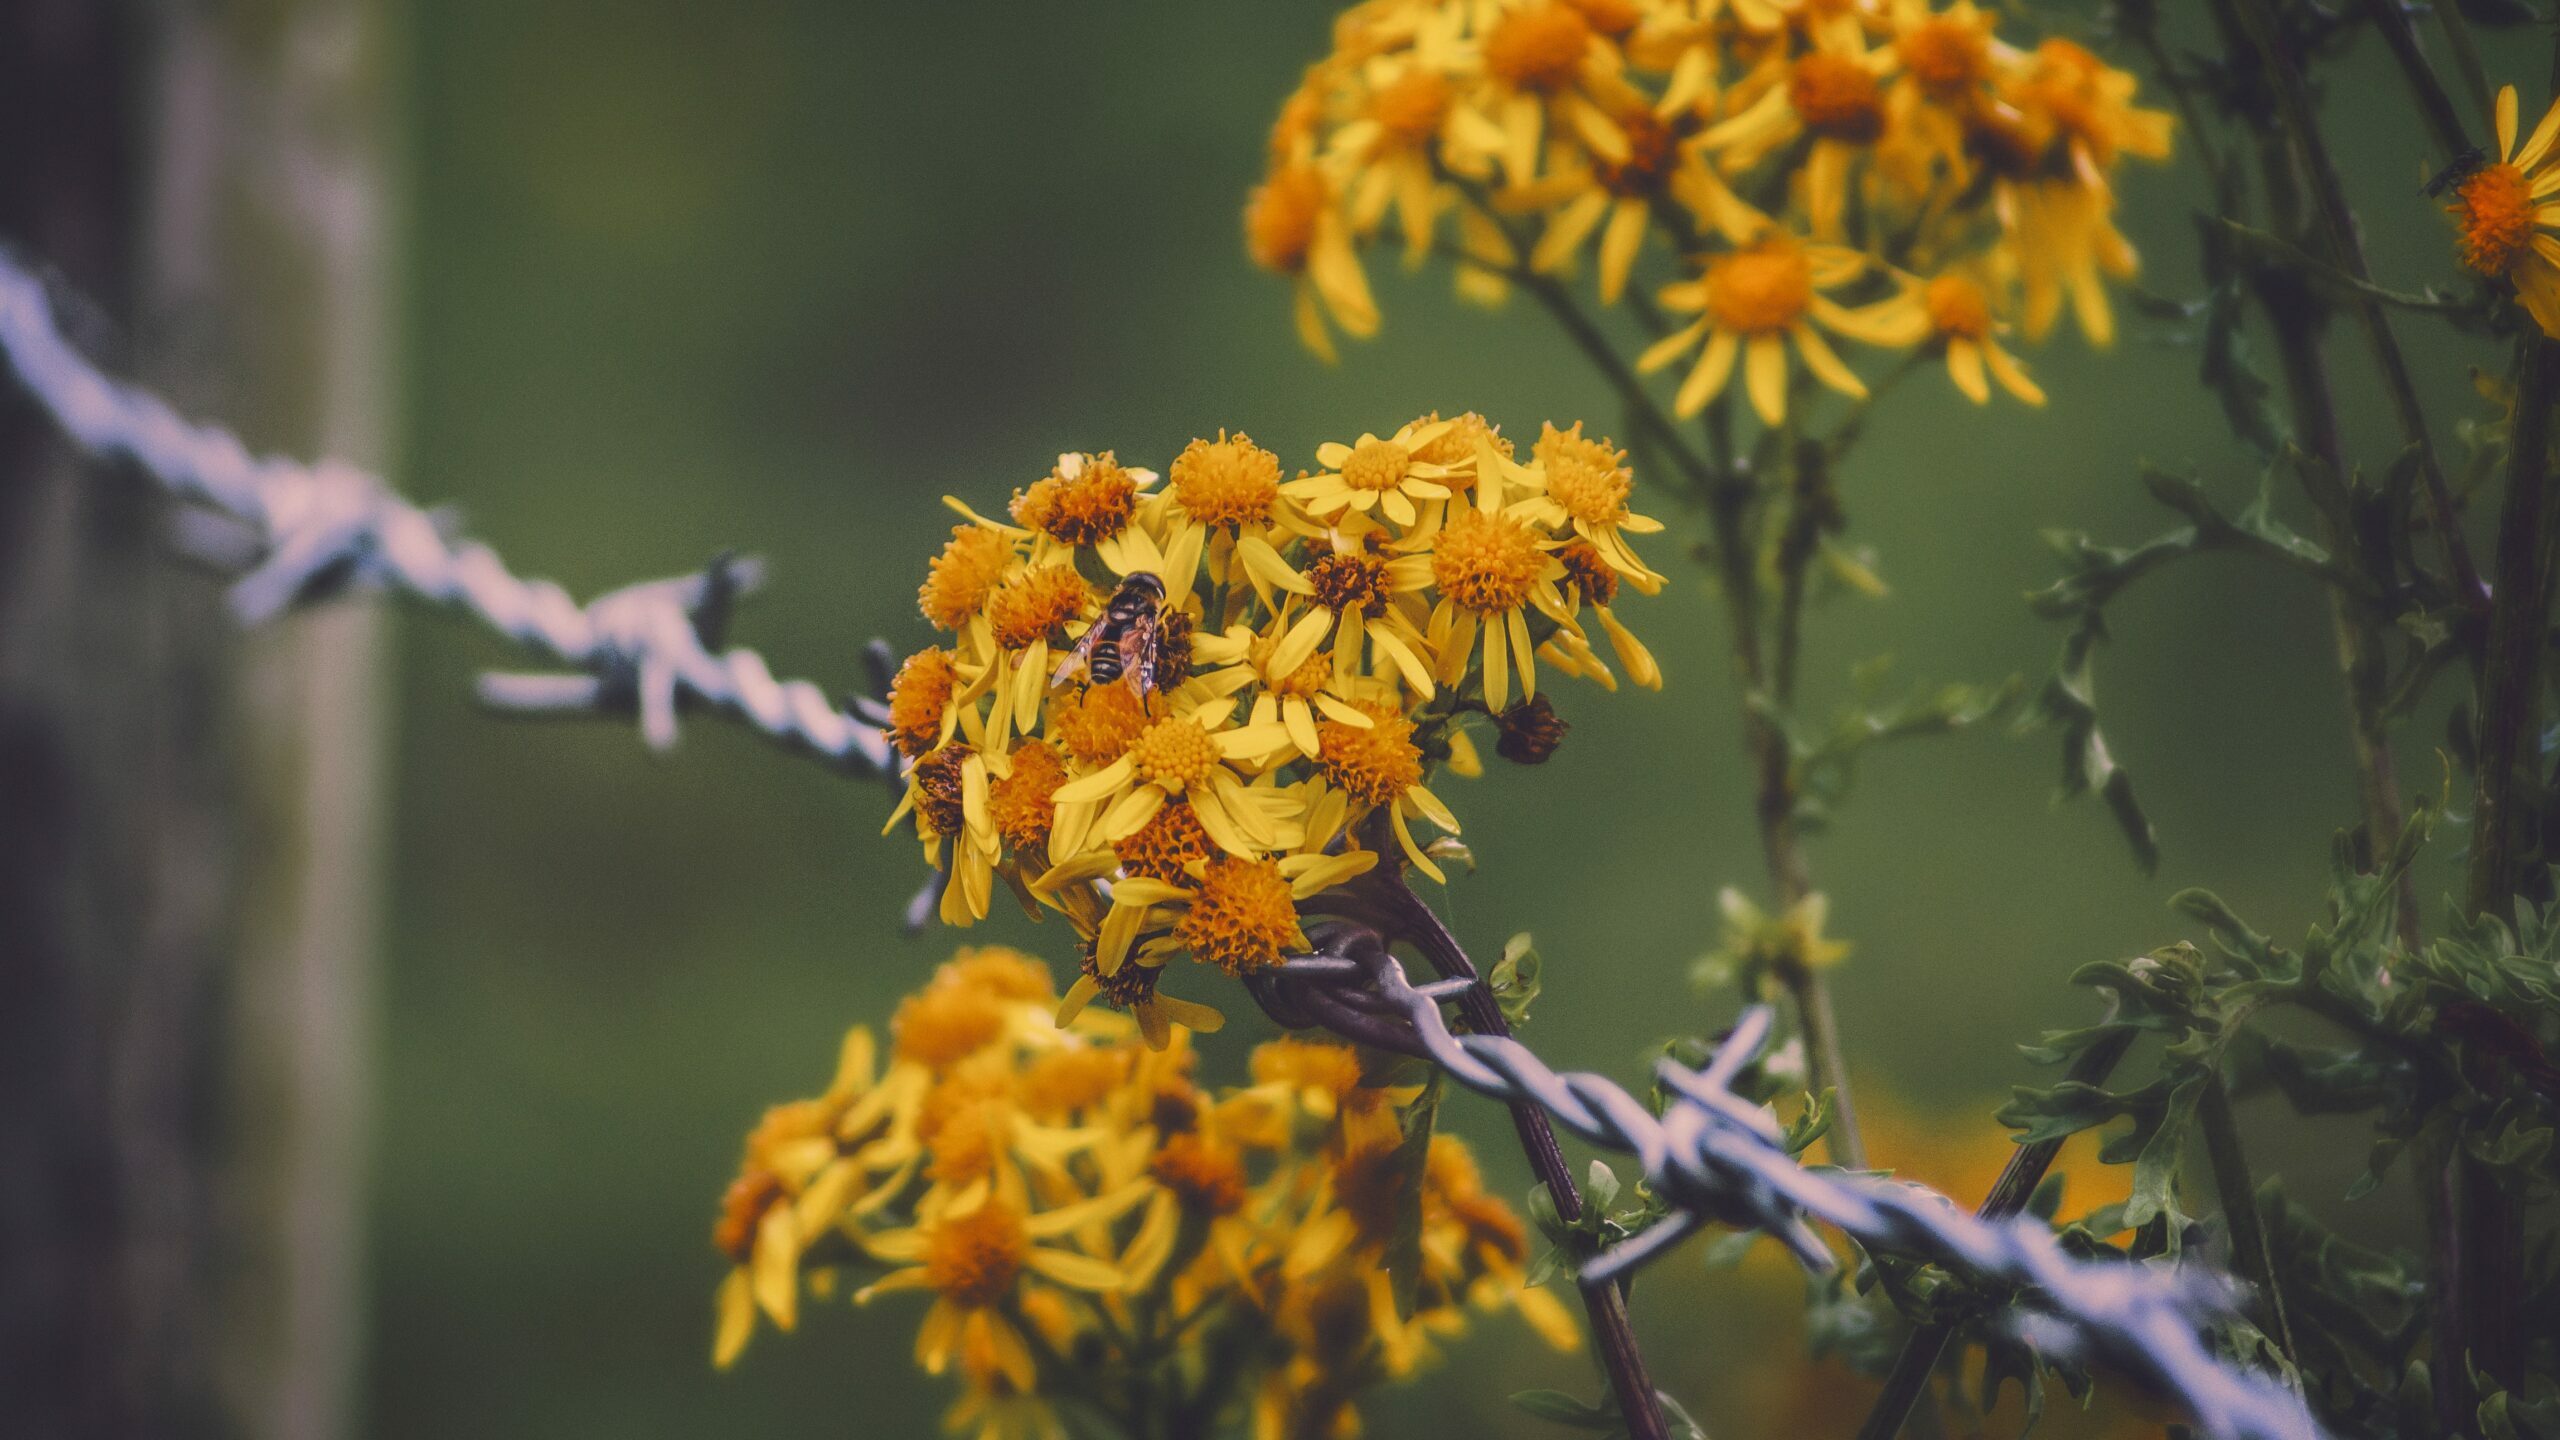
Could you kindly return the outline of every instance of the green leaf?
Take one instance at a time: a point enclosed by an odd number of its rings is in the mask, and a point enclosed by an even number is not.
[[[1534,1389],[1514,1393],[1508,1397],[1511,1403],[1536,1418],[1580,1429],[1606,1432],[1619,1426],[1619,1416],[1614,1404],[1605,1408],[1585,1402],[1563,1392],[1550,1389]]]
[[[1527,1023],[1531,1006],[1542,990],[1540,957],[1529,934],[1524,932],[1513,936],[1506,942],[1501,959],[1492,968],[1489,983],[1501,1012],[1515,1030]]]

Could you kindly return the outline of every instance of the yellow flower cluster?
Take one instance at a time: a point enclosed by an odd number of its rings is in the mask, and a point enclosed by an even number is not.
[[[1333,49],[1286,102],[1271,139],[1271,170],[1245,211],[1248,250],[1260,264],[1296,280],[1298,328],[1310,347],[1331,358],[1330,324],[1365,337],[1379,322],[1358,251],[1393,223],[1412,262],[1440,249],[1456,257],[1462,294],[1496,300],[1513,280],[1561,272],[1594,247],[1600,300],[1617,304],[1649,247],[1679,267],[1644,314],[1667,332],[1639,368],[1657,370],[1693,354],[1675,401],[1686,416],[1720,396],[1738,367],[1753,408],[1773,426],[1786,412],[1790,351],[1820,383],[1856,397],[1866,389],[1827,337],[1893,350],[1936,346],[1959,390],[1985,403],[1991,379],[2030,404],[2042,394],[1999,341],[2013,310],[2029,338],[2042,338],[2067,305],[2092,343],[2111,340],[2113,317],[2102,277],[2132,275],[2137,257],[2115,224],[2115,170],[2123,156],[2166,157],[2170,117],[2134,105],[2135,78],[2060,38],[2023,51],[1998,38],[1992,16],[1968,0],[1938,10],[1924,0],[1370,0],[1338,18]]]
[[[1052,978],[1040,962],[1006,948],[961,951],[897,1009],[885,1057],[867,1028],[847,1035],[833,1082],[822,1095],[774,1107],[753,1130],[713,1235],[733,1267],[718,1291],[715,1360],[727,1366],[763,1318],[790,1331],[804,1299],[850,1290],[863,1305],[903,1291],[927,1292],[914,1354],[926,1372],[955,1375],[962,1389],[948,1427],[985,1438],[1065,1435],[1058,1408],[1067,1399],[1130,1421],[1143,1406],[1149,1432],[1208,1433],[1227,1410],[1250,1411],[1261,1437],[1347,1434],[1363,1391],[1413,1372],[1477,1310],[1517,1309],[1560,1348],[1579,1343],[1572,1321],[1550,1292],[1524,1287],[1524,1224],[1485,1189],[1462,1142],[1430,1133],[1417,1086],[1380,1083],[1347,1046],[1280,1038],[1253,1052],[1250,1084],[1214,1094],[1197,1082],[1188,1042],[1146,1047],[1129,1018],[1093,1013],[1058,1027]]]
[[[1104,455],[1071,454],[1014,497],[1006,521],[948,502],[966,518],[929,568],[919,605],[948,640],[907,658],[891,686],[887,733],[912,766],[893,828],[910,817],[929,862],[946,873],[939,914],[957,926],[985,917],[999,877],[1033,917],[1062,913],[1083,940],[1084,972],[1064,998],[1062,1020],[1096,998],[1130,1012],[1157,1045],[1174,1025],[1215,1029],[1218,1012],[1158,992],[1162,965],[1181,954],[1241,976],[1305,948],[1301,910],[1392,856],[1442,878],[1415,822],[1455,835],[1459,822],[1425,781],[1435,763],[1478,774],[1469,721],[1492,720],[1507,758],[1543,758],[1563,729],[1539,688],[1541,668],[1616,686],[1594,631],[1637,685],[1659,688],[1659,667],[1612,610],[1622,584],[1650,593],[1662,583],[1629,542],[1661,525],[1631,510],[1627,456],[1607,440],[1548,425],[1526,452],[1471,412],[1318,447],[1318,468],[1286,479],[1279,458],[1240,433],[1193,441],[1160,477]]]

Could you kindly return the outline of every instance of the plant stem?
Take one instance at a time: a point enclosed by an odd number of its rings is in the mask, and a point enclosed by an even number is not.
[[[2307,190],[2336,266],[2361,283],[2372,284],[2357,222],[2311,105],[2297,60],[2283,50],[2267,0],[2217,0],[2218,6],[2257,55],[2259,74],[2271,91],[2301,182]],[[2488,598],[2459,527],[2458,516],[2408,366],[2382,305],[2360,290],[2355,303],[2405,442],[2413,449],[2457,591],[2466,605],[2483,606]]]
[[[1785,734],[1762,710],[1769,700],[1784,705],[1792,696],[1806,569],[1816,547],[1809,543],[1781,547],[1776,688],[1765,665],[1759,617],[1756,537],[1747,523],[1758,488],[1731,463],[1711,464],[1694,449],[1564,284],[1521,265],[1504,273],[1537,300],[1624,399],[1631,414],[1673,459],[1687,481],[1707,497],[1721,589],[1732,615],[1734,649],[1744,691],[1745,745],[1755,773],[1755,815],[1777,903],[1782,911],[1811,892],[1810,875],[1796,834],[1792,761]],[[1833,1091],[1836,1118],[1827,1142],[1833,1160],[1850,1169],[1865,1168],[1865,1155],[1827,985],[1819,974],[1799,966],[1780,976],[1794,1002],[1816,1084]],[[1505,232],[1517,251],[1526,249],[1519,231],[1472,193],[1468,202]],[[1799,498],[1789,513],[1812,516]],[[1729,456],[1729,445],[1718,443],[1714,452]]]
[[[2439,77],[2422,50],[2401,0],[2367,0],[2365,9],[2408,80],[2423,117],[2445,162],[2450,162],[2470,149],[2465,127]],[[2483,92],[2476,97],[2485,110],[2488,98]],[[2444,0],[2440,8],[2452,8],[2456,0]]]
[[[2536,333],[2523,340],[2496,549],[2497,581],[2474,709],[2479,732],[2472,850],[2465,896],[2468,914],[2513,924],[2519,889],[2540,855],[2542,667],[2560,559],[2560,508],[2550,497],[2551,412],[2560,399],[2560,348]],[[2450,1431],[2471,1423],[2473,1369],[2512,1384],[2521,1359],[2520,1220],[2513,1195],[2455,1143],[2436,1170],[2440,1188],[2431,1196],[2436,1246],[2431,1302],[2439,1421]]]
[[[2264,1224],[2256,1206],[2256,1193],[2226,1088],[2217,1074],[2207,1079],[2197,1110],[2218,1197],[2231,1238],[2236,1267],[2258,1290],[2264,1302],[2268,1332],[2287,1364],[2299,1370],[2300,1361]]]
[[[1920,1326],[1906,1341],[1857,1434],[1857,1440],[1896,1440],[1956,1332],[1955,1323],[1943,1321]],[[1982,1219],[2004,1219],[2022,1213],[2065,1143],[2064,1137],[2020,1145],[2012,1154],[1976,1214]],[[2076,1056],[2064,1074],[2066,1083],[2102,1085],[2130,1048],[2136,1032],[2127,1027],[2107,1034]]]
[[[1416,945],[1441,978],[1472,981],[1459,1000],[1459,1013],[1469,1029],[1483,1035],[1507,1037],[1513,1033],[1492,992],[1454,934],[1397,870],[1378,886],[1391,906],[1392,937]],[[1623,1287],[1616,1285],[1580,1288],[1599,1355],[1631,1440],[1668,1440],[1668,1426],[1633,1331]],[[1571,1225],[1586,1212],[1587,1205],[1545,1112],[1525,1098],[1508,1104],[1514,1125],[1533,1172],[1547,1189],[1560,1218]]]

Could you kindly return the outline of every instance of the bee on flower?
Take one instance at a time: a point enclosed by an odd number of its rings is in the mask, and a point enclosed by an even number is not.
[[[1221,1024],[1220,1012],[1166,968],[1185,959],[1232,977],[1250,976],[1306,949],[1305,917],[1382,864],[1446,882],[1429,837],[1456,836],[1461,821],[1430,783],[1434,767],[1482,773],[1465,725],[1537,694],[1541,652],[1566,673],[1616,685],[1583,625],[1594,617],[1633,679],[1657,687],[1660,670],[1611,609],[1620,581],[1645,592],[1661,585],[1635,544],[1662,527],[1634,509],[1628,453],[1579,426],[1545,426],[1525,453],[1480,413],[1458,411],[1323,445],[1294,480],[1279,455],[1228,429],[1188,444],[1163,483],[1109,451],[1070,453],[1014,495],[1001,520],[951,499],[964,522],[930,563],[918,605],[937,637],[900,664],[885,704],[884,732],[905,762],[904,796],[889,826],[911,825],[938,887],[937,915],[958,927],[986,918],[1000,890],[1072,932],[1082,971],[1048,1009],[1070,1021],[1091,1005],[1126,1013],[1150,1045]],[[979,1163],[946,1162],[941,1179],[957,1198],[1003,1197],[1030,1219],[1060,1152],[1017,1110],[963,1106],[958,1133],[978,1134]],[[948,1032],[932,1016],[984,1016],[984,1005],[940,992],[916,1002],[918,1036]]]

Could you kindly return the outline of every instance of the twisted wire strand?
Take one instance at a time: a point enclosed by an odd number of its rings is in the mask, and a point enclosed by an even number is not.
[[[2178,1399],[2202,1429],[2225,1440],[2311,1440],[2320,1433],[2297,1394],[2275,1376],[2222,1362],[2203,1345],[2198,1326],[2236,1303],[2231,1281],[2199,1270],[2077,1259],[2033,1219],[1984,1221],[1926,1188],[1881,1176],[1808,1170],[1787,1153],[1775,1118],[1730,1090],[1731,1083],[1767,1040],[1774,1018],[1767,1006],[1750,1007],[1703,1070],[1664,1060],[1656,1073],[1673,1101],[1660,1116],[1618,1084],[1596,1073],[1555,1071],[1513,1038],[1453,1032],[1440,1008],[1453,983],[1412,984],[1376,932],[1357,925],[1330,925],[1316,931],[1322,953],[1288,961],[1258,980],[1255,995],[1283,1023],[1318,1023],[1361,1041],[1428,1058],[1466,1088],[1503,1102],[1529,1099],[1581,1140],[1635,1157],[1652,1192],[1670,1205],[1672,1214],[1598,1255],[1580,1271],[1583,1286],[1610,1285],[1710,1222],[1764,1229],[1817,1271],[1836,1263],[1807,1221],[1818,1218],[1878,1252],[1921,1259],[2023,1291],[2022,1337],[2054,1354],[2097,1354]]]
[[[108,377],[67,341],[42,281],[14,257],[0,252],[0,349],[26,389],[80,447],[101,457],[128,459],[172,495],[247,529],[256,559],[229,592],[230,606],[243,623],[255,624],[353,585],[401,593],[468,615],[569,671],[483,676],[478,693],[493,708],[521,713],[637,714],[646,743],[661,752],[675,744],[679,711],[698,706],[742,721],[775,740],[855,775],[896,775],[877,717],[859,700],[849,713],[809,680],[779,680],[756,650],[714,650],[731,604],[757,582],[756,566],[723,556],[701,573],[631,584],[580,604],[554,581],[518,576],[487,544],[449,536],[437,517],[402,498],[381,479],[348,464],[256,455],[228,431],[187,421],[155,395]]]
[[[848,774],[898,777],[877,702],[857,695],[842,709],[811,681],[778,679],[755,650],[717,647],[733,604],[757,582],[754,565],[722,555],[699,573],[626,585],[581,605],[554,581],[517,576],[487,544],[449,536],[436,516],[403,499],[379,478],[349,465],[255,455],[232,433],[186,420],[156,396],[108,377],[64,337],[42,281],[0,251],[0,354],[74,442],[99,457],[127,459],[173,496],[246,528],[256,557],[229,593],[235,615],[252,625],[355,586],[404,594],[472,617],[567,670],[483,676],[478,692],[492,707],[520,714],[635,714],[652,749],[674,745],[679,712],[691,706],[728,716]],[[1770,1012],[1755,1007],[1703,1071],[1664,1062],[1659,1078],[1679,1099],[1661,1116],[1602,1075],[1555,1071],[1511,1038],[1453,1034],[1438,1007],[1467,981],[1413,985],[1372,930],[1334,926],[1334,952],[1301,958],[1254,979],[1255,996],[1284,1024],[1321,1024],[1349,1038],[1428,1058],[1464,1086],[1500,1100],[1529,1099],[1586,1142],[1635,1156],[1651,1188],[1674,1213],[1583,1267],[1583,1285],[1608,1285],[1710,1222],[1765,1228],[1812,1268],[1835,1263],[1807,1221],[1819,1218],[1877,1250],[1920,1257],[2026,1290],[2036,1310],[2020,1323],[2031,1341],[2060,1353],[2093,1350],[2178,1397],[2204,1430],[2228,1440],[2316,1440],[2318,1431],[2294,1394],[2270,1377],[2219,1363],[2198,1340],[2197,1323],[2231,1302],[2229,1283],[2195,1272],[2074,1260],[2035,1222],[1986,1223],[1922,1188],[1877,1177],[1812,1173],[1786,1154],[1775,1121],[1728,1089],[1769,1034]],[[887,679],[877,646],[869,657],[876,685]]]

